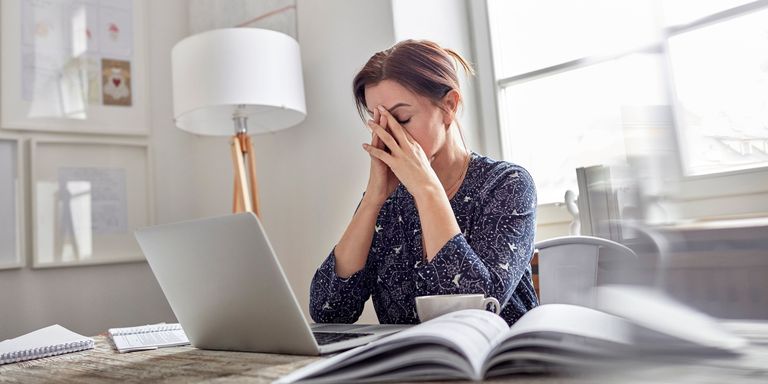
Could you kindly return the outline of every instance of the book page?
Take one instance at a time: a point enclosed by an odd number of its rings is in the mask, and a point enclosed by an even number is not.
[[[480,380],[482,365],[493,344],[509,330],[505,321],[499,316],[487,311],[470,309],[454,312],[423,323],[371,343],[311,364],[280,379],[276,383],[286,383],[309,379],[316,381],[327,376],[331,377],[362,380],[381,379],[379,375],[365,377],[366,373],[381,372],[382,367],[397,367],[404,372],[408,372],[408,366],[424,366],[431,364],[430,368],[435,372],[452,370],[462,372],[462,378]],[[441,379],[446,375],[435,374],[419,378]]]
[[[501,317],[488,311],[471,309],[453,312],[439,317],[423,324],[401,332],[393,336],[393,338],[404,338],[415,337],[445,339],[448,346],[458,349],[470,363],[474,373],[479,373],[489,351],[499,338],[509,330],[508,325]]]
[[[729,332],[716,320],[705,314],[676,301],[664,294],[647,288],[621,285],[607,285],[596,288],[599,309],[627,319],[639,326],[670,338],[669,343],[676,339],[689,342],[702,347],[719,349],[727,351],[737,352],[748,344],[747,340]],[[638,339],[634,341],[642,344],[643,340],[639,339],[644,333],[637,332]]]
[[[632,325],[624,319],[609,314],[585,307],[566,304],[545,304],[532,309],[513,325],[505,338],[506,339],[525,334],[551,332],[578,336],[622,344],[632,344]]]
[[[359,382],[368,380],[397,382],[415,380],[420,378],[427,379],[467,379],[466,371],[467,363],[464,359],[446,347],[439,347],[432,344],[426,345],[412,345],[407,347],[407,351],[395,350],[385,354],[378,355],[374,358],[363,359],[356,363],[324,374],[318,378],[312,378],[311,381],[318,384],[323,383]],[[414,364],[416,355],[418,364]]]
[[[545,304],[532,309],[514,324],[506,334],[497,341],[485,362],[483,372],[488,378],[506,372],[526,372],[531,373],[547,371],[553,365],[589,366],[593,360],[597,361],[604,360],[597,356],[608,357],[625,352],[632,341],[632,325],[621,318],[585,307],[566,304]]]

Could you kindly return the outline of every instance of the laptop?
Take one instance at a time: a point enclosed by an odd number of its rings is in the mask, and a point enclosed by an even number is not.
[[[336,352],[364,344],[408,327],[403,325],[310,324],[305,317],[259,220],[251,212],[149,227],[136,231],[135,236],[175,315],[193,346],[202,349],[306,355],[317,355]]]

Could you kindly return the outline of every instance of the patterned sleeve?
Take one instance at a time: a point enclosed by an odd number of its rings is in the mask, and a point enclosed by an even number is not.
[[[536,197],[535,187],[531,177],[522,167],[510,166],[495,173],[486,183],[476,198],[479,200],[471,220],[471,228],[465,228],[464,234],[458,234],[448,241],[432,260],[417,267],[417,288],[425,294],[483,293],[487,296],[495,297],[505,307],[529,264],[532,256],[535,231],[535,219]],[[468,236],[471,240],[471,245],[467,240]]]
[[[363,269],[346,278],[339,277],[335,272],[335,249],[325,260],[316,271],[310,287],[310,314],[315,323],[353,323],[357,321],[363,310],[364,306],[370,295],[369,272],[370,268],[367,262]]]
[[[341,278],[335,272],[335,247],[316,271],[312,280],[310,290],[310,315],[315,323],[352,323],[356,322],[364,309],[364,305],[370,296],[370,277],[372,268],[370,261],[374,257],[370,251],[364,268],[347,278]],[[374,233],[373,242],[377,241],[377,237]]]

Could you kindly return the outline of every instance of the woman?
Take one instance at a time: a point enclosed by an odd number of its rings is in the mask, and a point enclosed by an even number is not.
[[[310,308],[312,318],[317,322],[354,323],[371,295],[380,323],[418,323],[414,298],[423,295],[477,293],[497,298],[502,306],[501,316],[511,325],[524,313],[538,304],[531,278],[530,260],[533,250],[536,198],[535,188],[529,173],[520,166],[483,157],[466,149],[456,116],[462,97],[459,87],[456,62],[472,74],[469,64],[458,54],[429,41],[406,40],[372,56],[352,82],[359,115],[368,114],[372,138],[370,144],[363,144],[371,159],[369,182],[361,202],[340,241],[316,272],[311,285]]]

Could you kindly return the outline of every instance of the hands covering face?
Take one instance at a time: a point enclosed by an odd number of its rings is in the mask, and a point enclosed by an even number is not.
[[[373,136],[371,144],[363,144],[363,148],[369,153],[371,157],[384,163],[408,190],[414,196],[430,187],[442,188],[438,178],[431,166],[428,157],[418,143],[397,121],[383,106],[378,106],[374,111],[374,118],[367,123],[372,130]]]
[[[396,188],[399,183],[399,181],[387,164],[372,155],[371,156],[371,162],[369,179],[364,198],[372,203],[376,206],[382,206],[387,198]],[[373,120],[369,120],[368,124],[372,131],[371,147],[384,151],[389,152],[389,150],[373,129],[372,125],[375,121],[382,126],[386,127],[386,119],[380,115],[379,110],[374,110]]]

